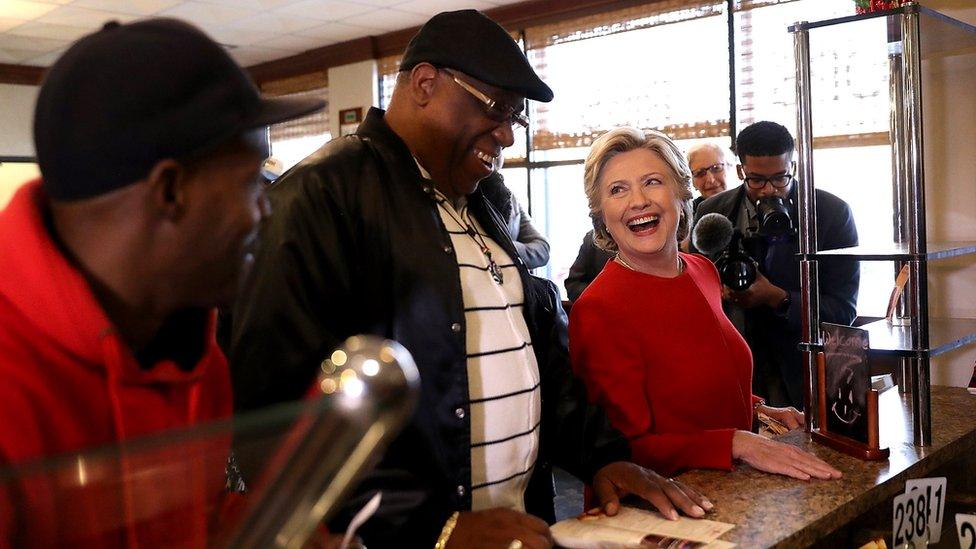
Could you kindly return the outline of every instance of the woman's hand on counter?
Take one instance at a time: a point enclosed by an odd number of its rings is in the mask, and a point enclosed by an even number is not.
[[[812,478],[827,479],[836,479],[841,477],[842,473],[817,457],[794,446],[765,438],[747,431],[738,430],[733,436],[732,447],[732,457],[743,461],[756,469],[761,471],[779,474],[803,480],[808,480]]]
[[[764,405],[756,406],[756,413],[760,412],[784,425],[788,429],[792,431],[803,426],[805,419],[803,413],[792,407],[772,407]]]

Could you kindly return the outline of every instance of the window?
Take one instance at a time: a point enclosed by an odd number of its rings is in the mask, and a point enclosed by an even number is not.
[[[708,138],[729,143],[729,82],[727,24],[724,2],[665,1],[525,30],[528,60],[556,93],[551,104],[530,102],[531,148],[525,168],[534,224],[550,240],[551,258],[543,273],[556,283],[565,297],[564,281],[586,233],[592,229],[583,183],[583,162],[593,140],[609,129],[623,125],[665,131],[683,146]],[[695,63],[689,63],[686,52],[696,52]]]
[[[684,150],[705,139],[729,147],[736,131],[758,120],[775,120],[796,134],[795,67],[792,36],[786,27],[800,20],[815,21],[854,13],[851,0],[737,0],[730,15],[723,0],[661,0],[652,3],[524,29],[521,35],[529,62],[556,93],[551,103],[529,102],[530,130],[516,133],[516,144],[505,151],[504,179],[551,244],[551,263],[540,270],[564,292],[563,282],[586,232],[592,228],[582,181],[583,162],[593,140],[607,130],[622,125],[665,131]],[[816,185],[846,200],[853,208],[862,243],[891,241],[891,150],[888,134],[888,78],[884,19],[873,19],[857,25],[811,31]],[[876,281],[894,278],[890,264],[863,262],[858,312],[863,315],[883,315],[889,289]],[[400,58],[380,60],[382,106],[388,105]],[[729,45],[735,48],[735,97],[730,96]],[[732,170],[727,179],[730,188],[738,183]],[[730,16],[734,35],[729,36]]]
[[[676,16],[672,13],[646,15],[628,10],[624,14],[638,19],[618,24],[625,28],[639,26],[635,31],[598,33],[590,38],[589,33],[572,33],[558,40],[551,38],[558,29],[527,30],[530,60],[540,75],[557,93],[552,103],[532,103],[533,151],[589,146],[592,140],[609,129],[623,125],[663,130],[676,139],[728,135],[729,103],[727,29],[722,3],[678,11],[689,18],[669,24]],[[680,52],[695,52],[694,62]],[[619,25],[609,23],[601,28],[614,28]],[[532,39],[540,33],[547,39]]]
[[[310,115],[271,126],[269,132],[271,147],[271,155],[282,161],[286,170],[316,150],[332,138],[330,127],[328,103],[329,99],[327,71],[319,71],[307,74],[262,84],[262,92],[272,96],[298,98],[314,98],[323,100],[326,104],[325,108]]]
[[[328,106],[328,88],[290,94],[284,97],[313,97],[326,101],[326,107],[319,111],[303,117],[271,126],[270,131],[271,150],[272,156],[280,160],[286,170],[294,165],[332,139],[329,125]]]
[[[401,55],[395,55],[379,59],[377,63],[379,108],[385,109],[389,106],[389,102],[395,85],[400,63]]]
[[[847,25],[815,29],[810,32],[811,77],[814,145],[814,175],[816,186],[842,198],[852,207],[861,244],[892,242],[891,149],[888,133],[889,112],[886,22],[883,17]],[[814,21],[853,14],[853,4],[845,0],[798,0],[742,9],[734,14],[737,54],[737,119],[739,129],[758,120],[773,120],[786,126],[796,136],[795,71],[793,37],[786,28],[800,20]],[[893,282],[894,266],[883,262],[862,262],[858,314],[868,316],[884,316],[891,285],[879,284],[880,279]]]

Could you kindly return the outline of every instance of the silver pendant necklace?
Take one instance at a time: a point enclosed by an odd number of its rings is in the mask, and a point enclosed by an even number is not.
[[[475,230],[473,221],[470,223],[464,219],[464,214],[467,213],[470,219],[470,214],[467,208],[463,207],[459,217],[454,215],[451,208],[448,208],[444,199],[439,197],[436,199],[438,204],[465,232],[475,243],[480,249],[487,261],[487,269],[493,280],[500,285],[504,283],[504,276],[502,270],[494,259],[485,239],[482,235]]]

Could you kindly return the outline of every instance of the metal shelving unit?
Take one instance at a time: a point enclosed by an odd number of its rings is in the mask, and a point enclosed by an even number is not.
[[[963,242],[927,242],[924,253],[912,254],[907,243],[893,243],[881,246],[877,245],[866,245],[818,252],[810,256],[815,259],[824,261],[831,260],[847,260],[854,259],[864,261],[907,261],[919,259],[924,259],[930,261],[967,255],[976,254],[976,241],[967,241]]]
[[[927,262],[976,253],[976,241],[956,242],[928,242],[926,236],[922,103],[922,60],[976,50],[976,28],[913,2],[896,9],[817,22],[798,22],[789,28],[794,38],[798,119],[798,171],[801,177],[798,195],[803,339],[807,417],[807,430],[814,427],[814,415],[808,411],[817,409],[815,351],[820,348],[818,261],[896,261],[896,269],[908,264],[910,274],[899,316],[908,320],[906,326],[892,326],[884,319],[864,326],[869,332],[873,355],[897,356],[902,359],[904,385],[911,389],[914,443],[923,446],[931,444],[930,358],[976,341],[976,319],[941,319],[929,317]],[[890,132],[893,143],[893,196],[895,210],[892,245],[884,246],[865,246],[817,252],[816,215],[812,153],[813,138],[810,63],[810,30],[885,16],[888,20],[890,97],[891,101]]]

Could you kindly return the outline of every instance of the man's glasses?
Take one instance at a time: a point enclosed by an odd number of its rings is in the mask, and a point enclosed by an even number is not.
[[[470,84],[459,78],[453,71],[446,69],[441,69],[452,77],[453,81],[475,98],[484,106],[488,118],[499,123],[507,123],[513,126],[517,124],[523,128],[527,128],[529,122],[526,116],[518,112],[516,108],[504,105],[491,98]]]
[[[697,179],[703,177],[706,173],[710,173],[714,175],[724,172],[725,168],[725,163],[718,163],[701,168],[692,172],[693,178]]]
[[[744,180],[747,186],[752,189],[757,190],[764,188],[768,182],[770,184],[775,188],[780,189],[787,187],[793,180],[794,176],[788,173],[766,177],[758,176],[748,176],[744,178]]]

